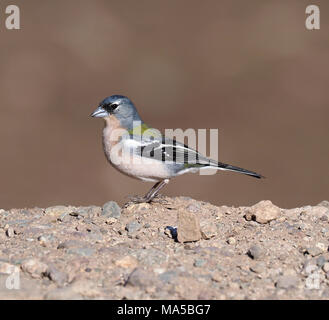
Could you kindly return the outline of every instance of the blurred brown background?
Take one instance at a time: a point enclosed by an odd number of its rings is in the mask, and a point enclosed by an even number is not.
[[[132,99],[146,122],[160,129],[171,128],[219,128],[220,160],[262,173],[267,179],[262,181],[234,173],[221,173],[210,176],[186,175],[173,180],[163,192],[168,195],[185,195],[217,204],[236,205],[249,205],[263,199],[269,199],[281,207],[292,207],[307,204],[315,204],[328,197],[329,175],[328,163],[329,115],[329,37],[329,1],[278,0],[170,1],[118,1],[92,0],[66,1],[62,0],[0,1],[0,137],[1,155],[0,178],[0,208],[44,206],[59,204],[85,205],[96,204],[100,205],[109,200],[115,200],[122,204],[128,195],[143,194],[152,186],[124,176],[108,165],[102,152],[101,137],[103,121],[88,116],[103,98],[112,94],[124,94]],[[319,4],[321,12],[321,30],[310,31],[305,28],[305,7],[310,4]],[[18,4],[21,10],[21,30],[5,30],[5,7],[10,4]]]

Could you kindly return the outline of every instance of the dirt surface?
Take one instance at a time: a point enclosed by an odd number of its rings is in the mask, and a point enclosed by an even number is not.
[[[11,299],[292,299],[329,299],[329,256],[328,247],[329,225],[329,202],[324,201],[317,205],[291,209],[280,209],[269,201],[263,201],[251,207],[219,207],[185,197],[170,198],[162,197],[151,204],[132,204],[120,209],[115,202],[108,202],[102,208],[97,206],[83,207],[58,206],[47,208],[0,210],[0,299]]]

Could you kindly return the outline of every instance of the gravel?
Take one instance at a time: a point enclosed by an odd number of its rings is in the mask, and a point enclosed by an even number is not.
[[[112,201],[106,202],[103,206],[101,215],[105,217],[111,218],[110,217],[119,219],[121,215],[121,209],[116,202]]]
[[[185,197],[163,197],[164,201],[147,204],[131,204],[121,208],[112,200],[101,206],[76,207],[63,205],[46,208],[0,210],[0,299],[196,299],[329,299],[329,277],[328,226],[329,208],[327,200],[318,205],[289,209],[280,209],[269,201],[263,201],[250,207],[219,207]],[[6,283],[16,286],[15,278],[19,274],[19,289],[15,290],[6,287]]]

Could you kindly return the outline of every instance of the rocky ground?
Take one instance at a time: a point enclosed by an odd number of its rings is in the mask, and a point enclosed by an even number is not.
[[[219,207],[185,197],[171,198],[163,197],[151,204],[131,204],[122,209],[114,202],[109,202],[102,206],[81,207],[59,206],[47,208],[0,210],[0,299],[329,299],[329,201],[324,201],[317,205],[291,209],[280,209],[269,201],[263,201],[251,207]]]

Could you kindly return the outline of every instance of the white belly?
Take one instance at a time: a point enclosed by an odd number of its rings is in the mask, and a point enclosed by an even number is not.
[[[111,165],[117,169],[121,172],[129,176],[145,181],[149,181],[154,182],[170,178],[170,174],[166,167],[164,163],[154,159],[143,157],[137,155],[133,155],[129,152],[129,148],[123,148],[122,143],[127,143],[127,140],[117,143],[112,143],[106,138],[103,140],[104,150],[106,156]]]

